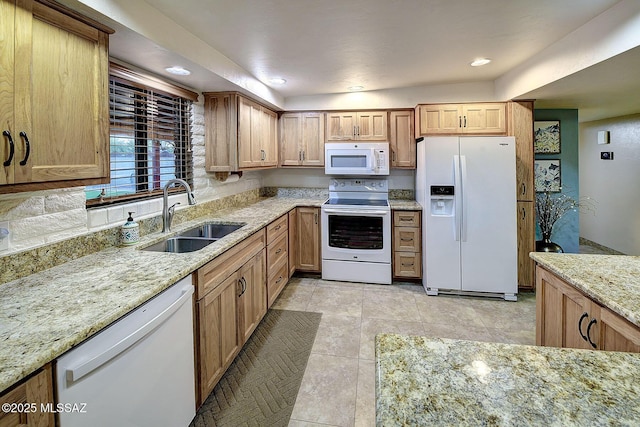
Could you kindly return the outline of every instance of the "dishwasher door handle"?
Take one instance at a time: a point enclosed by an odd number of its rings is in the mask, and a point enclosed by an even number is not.
[[[105,364],[115,357],[122,353],[150,333],[174,314],[186,301],[190,299],[194,291],[192,284],[184,287],[179,298],[177,299],[155,317],[111,346],[106,350],[83,363],[75,367],[66,370],[67,381],[73,382],[78,380]]]

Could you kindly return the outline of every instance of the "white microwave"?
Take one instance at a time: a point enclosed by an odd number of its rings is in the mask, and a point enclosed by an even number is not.
[[[389,175],[389,142],[337,142],[335,143],[325,143],[325,174],[330,175]]]

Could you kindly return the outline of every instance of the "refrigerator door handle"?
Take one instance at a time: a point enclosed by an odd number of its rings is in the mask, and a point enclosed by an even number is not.
[[[462,181],[460,165],[460,155],[454,155],[454,224],[454,237],[455,241],[460,241],[460,236],[462,217],[462,198],[461,183]]]
[[[461,241],[467,241],[467,205],[465,195],[465,190],[467,179],[466,156],[462,155],[460,157],[460,168],[461,186],[460,184],[461,191],[457,191],[462,194],[460,195],[461,205],[461,232]]]

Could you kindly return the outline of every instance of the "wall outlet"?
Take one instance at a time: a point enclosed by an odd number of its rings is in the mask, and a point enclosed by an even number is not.
[[[0,222],[0,251],[4,251],[9,249],[9,225],[7,221],[3,221],[5,222]]]
[[[601,159],[604,160],[613,160],[614,156],[614,153],[612,152],[601,152]]]

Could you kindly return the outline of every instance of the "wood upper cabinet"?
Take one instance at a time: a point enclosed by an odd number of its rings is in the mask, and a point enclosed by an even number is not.
[[[537,265],[536,273],[536,345],[617,351],[640,352],[640,329],[625,319],[606,308],[601,306],[577,289],[554,274]]]
[[[228,172],[249,169],[276,167],[278,162],[277,137],[277,114],[269,109],[235,92],[208,92],[203,94],[205,99],[205,167],[208,172]]]
[[[31,409],[35,404],[35,411],[0,411],[0,426],[5,427],[55,427],[55,419],[53,411],[45,412],[41,412],[41,404],[54,404],[53,389],[53,377],[51,365],[47,365],[28,378],[11,387],[0,395],[0,404],[16,404],[25,406]]]
[[[425,104],[416,106],[416,117],[418,121],[416,136],[422,136],[446,134],[465,134],[482,135],[486,134],[503,135],[507,133],[506,114],[506,108],[505,103],[471,103],[467,104]]]
[[[3,167],[0,177],[0,185],[15,184],[15,188],[0,188],[0,192],[23,191],[102,182],[109,177],[109,131],[108,54],[108,29],[95,27],[38,2],[27,0],[0,0],[0,67],[2,74],[0,81],[0,130],[3,134],[0,143],[0,157]]]
[[[516,143],[516,164],[517,200],[522,201],[534,201],[535,196],[534,181],[534,175],[533,122],[533,101],[511,101],[507,103],[508,119],[508,135],[515,137]]]
[[[342,112],[333,112],[327,112],[327,141],[334,141],[360,140],[367,141],[388,141],[387,119],[388,115],[387,111]]]
[[[297,113],[283,113],[280,118],[280,152],[279,157],[281,166],[295,166],[324,167],[325,118],[325,113],[317,112],[301,112]]]
[[[298,257],[296,265],[297,269],[301,271],[312,272],[321,272],[321,250],[320,217],[320,208],[314,207],[297,207],[297,228],[298,244],[297,251]]]
[[[390,111],[389,116],[389,138],[391,154],[391,167],[395,168],[416,169],[416,144],[414,136],[414,110],[406,110],[404,111]]]

